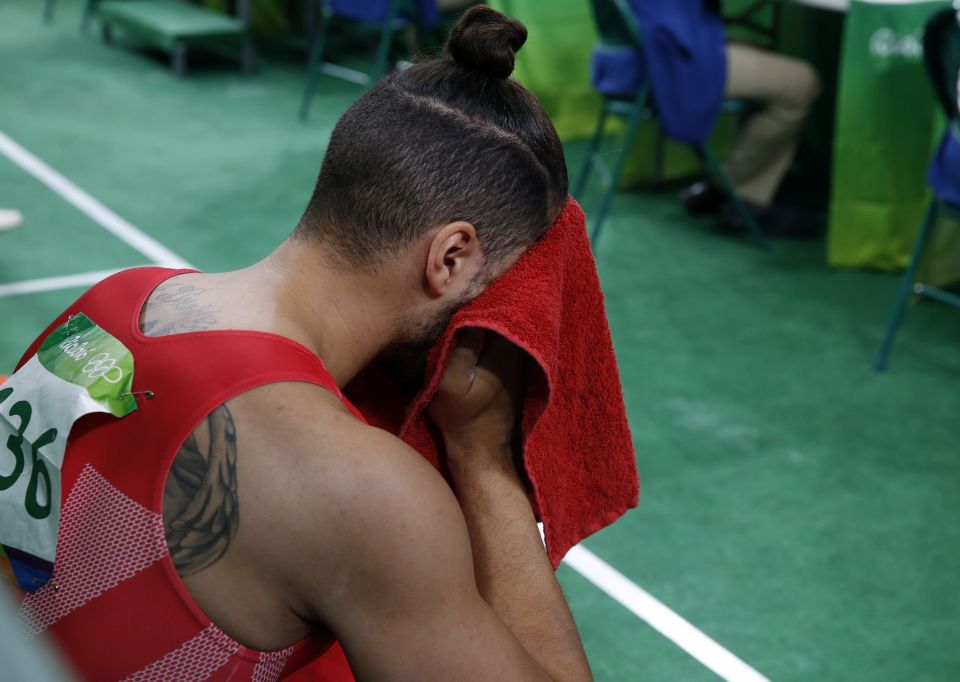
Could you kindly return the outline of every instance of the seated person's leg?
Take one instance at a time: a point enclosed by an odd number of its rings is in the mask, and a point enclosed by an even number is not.
[[[728,71],[726,94],[727,98],[746,99],[756,103],[760,108],[747,119],[739,132],[724,167],[740,197],[758,206],[769,206],[795,154],[802,126],[811,107],[820,94],[820,81],[814,69],[806,62],[743,44],[730,44],[727,49]]]
[[[806,62],[745,44],[734,43],[727,45],[728,69],[725,93],[727,98],[751,100],[758,108],[743,122],[723,167],[739,197],[747,203],[764,231],[771,235],[800,237],[816,236],[820,230],[820,218],[805,210],[770,205],[795,154],[802,126],[811,107],[820,94],[820,81],[814,69]],[[720,213],[720,225],[733,230],[744,229],[743,218],[727,200],[722,190],[710,181],[696,183],[683,193],[682,199],[689,213],[697,215]]]

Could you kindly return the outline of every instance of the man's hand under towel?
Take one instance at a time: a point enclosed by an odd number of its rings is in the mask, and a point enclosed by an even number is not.
[[[526,360],[523,352],[498,335],[482,329],[471,328],[459,333],[457,346],[453,352],[437,393],[429,408],[429,415],[442,431],[449,455],[461,455],[473,448],[488,452],[492,449],[510,449],[523,400]]]
[[[436,396],[428,411],[442,431],[453,485],[468,525],[478,590],[527,651],[555,681],[580,681],[593,679],[577,630],[544,548],[526,492],[514,464],[516,460],[512,445],[522,398],[523,380],[526,374],[525,356],[521,351],[495,334],[472,328],[460,336]]]

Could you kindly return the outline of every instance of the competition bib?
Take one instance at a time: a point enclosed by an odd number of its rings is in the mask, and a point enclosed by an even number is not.
[[[0,576],[16,582],[23,589],[32,592],[48,582],[52,574],[61,509],[61,469],[68,437],[74,423],[82,416],[93,413],[109,413],[122,418],[137,409],[137,403],[131,392],[134,369],[133,357],[124,345],[81,313],[71,317],[44,340],[37,353],[0,386]]]

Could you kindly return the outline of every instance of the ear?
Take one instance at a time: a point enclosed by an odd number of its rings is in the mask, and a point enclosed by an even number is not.
[[[483,259],[474,226],[466,221],[457,221],[444,226],[434,234],[430,242],[425,271],[425,284],[429,293],[433,296],[441,296],[460,287],[465,288],[482,266]]]

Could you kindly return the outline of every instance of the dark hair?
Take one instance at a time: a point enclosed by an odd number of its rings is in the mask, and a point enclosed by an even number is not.
[[[534,96],[510,78],[516,54],[528,36],[523,24],[483,5],[468,10],[452,31],[443,57],[424,61],[385,77],[354,103],[335,126],[312,197],[295,234],[315,237],[331,245],[350,265],[361,266],[379,262],[438,226],[460,220],[470,222],[477,230],[480,247],[488,262],[495,262],[512,250],[534,243],[555,219],[566,199],[568,180],[562,147],[554,127]]]

